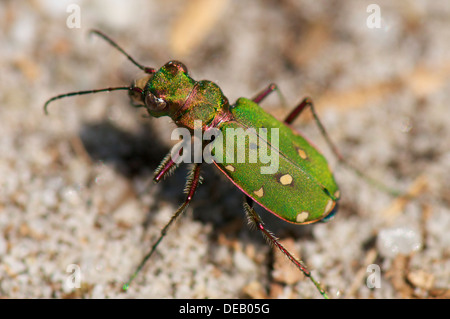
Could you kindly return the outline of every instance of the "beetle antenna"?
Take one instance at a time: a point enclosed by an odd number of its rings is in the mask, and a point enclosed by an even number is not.
[[[139,63],[132,57],[123,49],[113,40],[105,34],[98,30],[93,29],[88,33],[91,35],[93,34],[98,36],[107,42],[116,49],[126,56],[129,61],[130,61],[139,68],[145,72],[149,74],[152,74],[156,72],[155,68],[147,67]]]
[[[48,105],[52,102],[59,99],[63,98],[77,95],[81,95],[92,94],[102,92],[108,92],[120,90],[127,90],[131,91],[134,90],[138,91],[141,89],[137,88],[125,86],[121,87],[111,87],[107,88],[90,90],[73,92],[66,93],[55,96],[46,101],[44,105],[44,111],[47,116],[48,114]]]

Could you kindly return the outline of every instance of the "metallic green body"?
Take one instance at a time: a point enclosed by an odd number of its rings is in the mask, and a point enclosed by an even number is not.
[[[246,198],[244,202],[244,209],[250,221],[254,223],[266,238],[270,242],[289,258],[291,262],[311,280],[323,297],[329,297],[304,264],[290,253],[263,225],[261,218],[252,207],[254,201],[284,220],[298,224],[305,224],[328,219],[337,211],[337,202],[339,198],[339,191],[325,158],[303,137],[292,130],[286,123],[291,123],[308,104],[306,99],[293,110],[284,123],[277,120],[262,109],[255,101],[260,101],[275,88],[272,84],[252,101],[241,97],[234,105],[230,105],[218,85],[210,81],[196,81],[189,76],[187,69],[180,61],[170,61],[158,70],[138,63],[111,39],[99,31],[94,30],[93,33],[101,37],[121,52],[133,63],[147,74],[143,77],[134,81],[131,86],[124,86],[65,93],[53,97],[44,103],[44,112],[52,101],[71,96],[123,90],[127,90],[134,106],[143,106],[152,117],[170,116],[180,130],[187,128],[189,132],[182,132],[182,136],[196,140],[200,128],[203,134],[202,151],[204,161],[213,162],[240,189],[253,200]],[[195,163],[186,182],[186,199],[162,230],[160,235],[127,283],[122,287],[127,291],[130,284],[154,252],[172,224],[185,210],[189,204],[200,182],[200,163]],[[174,147],[162,162],[155,172],[154,182],[157,182],[176,168],[179,159],[184,159],[184,150],[190,151],[189,145],[187,149]],[[319,127],[331,146],[324,129],[314,112],[313,105],[309,104]],[[210,142],[206,142],[209,136]]]
[[[188,128],[192,133],[195,129],[194,121],[201,121],[203,132],[218,128],[223,135],[222,143],[217,139],[211,142],[212,152],[216,159],[215,164],[233,183],[256,202],[279,217],[292,223],[303,224],[315,222],[325,218],[334,211],[340,192],[324,156],[304,138],[285,124],[264,111],[258,104],[248,99],[240,98],[232,107],[217,85],[210,81],[196,81],[188,75],[186,67],[181,62],[171,61],[143,80],[136,81],[130,92],[132,99],[146,107],[150,115],[155,117],[170,116],[178,126]],[[263,163],[260,156],[256,156],[256,161],[252,163],[247,156],[251,150],[257,151],[262,147],[268,149],[270,154],[278,159],[277,170],[269,173],[261,173],[261,167],[267,167],[268,163]],[[247,137],[241,146],[227,144],[228,129],[240,129],[242,133],[235,139]],[[278,129],[279,140],[278,147],[272,144],[272,129]],[[266,138],[261,138],[260,128],[267,128]],[[246,158],[240,155],[245,150]],[[252,139],[258,141],[256,146]]]
[[[170,116],[178,126],[194,130],[194,120],[202,121],[205,130],[212,123],[215,118],[228,111],[229,104],[227,99],[223,94],[220,88],[214,83],[210,81],[196,81],[189,76],[183,69],[179,62],[171,61],[162,67],[152,76],[143,89],[143,92],[153,92],[155,96],[166,101],[167,105],[166,109],[162,111],[156,111],[148,109],[150,114],[155,117],[166,116]]]
[[[250,128],[267,128],[267,139],[258,139],[257,149],[267,146],[279,158],[278,169],[274,174],[262,174],[260,167],[268,167],[268,163],[262,163],[257,155],[257,163],[249,163],[249,149],[256,149],[255,145],[250,145],[251,138],[247,136],[245,144],[246,158],[244,163],[239,163],[237,156],[228,163],[226,156],[217,155],[223,163],[215,163],[221,171],[229,177],[235,185],[261,205],[281,218],[293,223],[304,224],[311,223],[323,219],[332,211],[339,196],[338,187],[323,155],[304,138],[289,127],[264,111],[259,105],[248,99],[240,98],[231,109],[232,120],[220,123],[218,127],[224,135],[223,142],[223,148],[236,154],[238,149],[227,146],[227,128],[242,128],[246,130]],[[278,148],[271,145],[273,128],[277,128],[279,133],[279,142]],[[258,130],[254,133],[249,133],[258,135]]]

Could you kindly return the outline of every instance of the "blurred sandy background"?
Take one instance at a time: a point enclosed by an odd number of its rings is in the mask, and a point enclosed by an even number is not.
[[[267,246],[259,233],[248,229],[241,205],[242,195],[211,166],[203,171],[204,182],[190,208],[165,238],[158,251],[136,279],[128,293],[120,293],[121,288],[184,197],[185,165],[163,184],[151,184],[152,172],[170,147],[171,124],[169,118],[149,119],[131,106],[124,91],[64,99],[49,105],[50,116],[44,116],[42,107],[45,100],[60,93],[128,84],[141,72],[100,38],[88,37],[88,29],[98,28],[113,38],[141,63],[157,68],[173,58],[184,62],[195,79],[209,79],[218,83],[231,102],[241,96],[252,97],[271,82],[277,83],[292,108],[307,94],[314,99],[324,124],[343,155],[371,176],[414,196],[415,200],[399,200],[367,184],[343,166],[338,166],[308,114],[294,124],[329,157],[342,193],[341,210],[334,220],[326,224],[303,226],[289,225],[260,209],[266,223],[296,255],[300,255],[333,298],[450,298],[450,4],[445,1],[375,1],[380,11],[379,29],[368,1],[235,1],[231,0],[105,1],[1,1],[0,6],[0,298],[320,298],[318,292],[285,258]],[[274,93],[262,106],[281,120],[288,113]],[[80,288],[71,288],[72,267],[81,272]],[[380,288],[368,288],[367,278],[380,284]]]

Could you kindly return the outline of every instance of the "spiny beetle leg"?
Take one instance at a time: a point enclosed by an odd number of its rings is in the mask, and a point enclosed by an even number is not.
[[[159,182],[162,178],[171,175],[178,166],[177,162],[182,153],[182,149],[180,149],[180,150],[176,155],[175,157],[172,157],[172,151],[169,152],[164,158],[154,173],[154,177],[153,179],[155,183]]]
[[[172,216],[168,223],[164,227],[161,231],[160,236],[152,246],[151,249],[143,259],[137,269],[130,278],[126,284],[121,288],[125,291],[127,291],[131,283],[141,270],[143,267],[153,254],[160,243],[166,234],[169,228],[180,215],[185,211],[193,197],[196,190],[201,180],[200,173],[201,163],[197,164],[194,164],[190,172],[189,172],[186,184],[185,191],[187,195],[185,201],[176,211]]]
[[[278,240],[268,229],[264,227],[264,224],[261,218],[256,212],[253,208],[254,201],[249,197],[245,196],[243,205],[247,216],[248,220],[258,228],[269,243],[277,247],[297,268],[307,277],[311,280],[323,297],[327,299],[329,298],[325,290],[321,287],[319,282],[315,280],[315,279],[307,268],[302,261],[293,256]]]
[[[370,184],[394,196],[399,196],[403,193],[395,189],[391,188],[380,182],[370,177],[365,174],[359,169],[348,162],[340,153],[335,145],[332,141],[323,125],[320,120],[315,109],[314,104],[311,98],[307,97],[301,101],[299,105],[295,107],[293,111],[287,116],[284,122],[287,124],[291,124],[303,111],[308,106],[320,131],[326,142],[331,150],[337,158],[339,162],[347,167],[353,171],[359,176]]]

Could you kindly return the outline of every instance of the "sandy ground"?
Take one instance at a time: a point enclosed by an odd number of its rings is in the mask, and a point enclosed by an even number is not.
[[[0,81],[0,298],[320,298],[320,294],[287,260],[268,246],[257,231],[248,229],[241,205],[242,194],[212,166],[203,171],[204,182],[186,213],[171,230],[126,294],[120,290],[184,197],[185,165],[166,181],[156,185],[151,182],[152,173],[171,145],[170,134],[174,127],[169,118],[151,119],[129,105],[129,99],[123,91],[64,99],[49,105],[50,116],[43,116],[43,102],[60,93],[129,84],[141,72],[100,38],[88,37],[88,30],[95,27],[110,35],[142,64],[158,67],[172,59],[184,61],[195,79],[208,79],[218,83],[231,102],[241,96],[252,97],[271,82],[277,83],[291,108],[307,94],[314,99],[325,127],[345,157],[372,177],[412,195],[413,201],[394,197],[366,183],[345,167],[338,165],[308,114],[294,124],[325,153],[340,185],[342,197],[339,213],[332,222],[305,226],[290,225],[259,209],[267,227],[276,233],[293,253],[300,255],[333,298],[450,298],[450,4],[445,1],[376,1],[380,10],[379,25],[369,1],[256,1],[33,1],[1,1],[0,6],[1,75]],[[275,93],[262,104],[267,110],[281,120],[291,109],[282,105]]]

